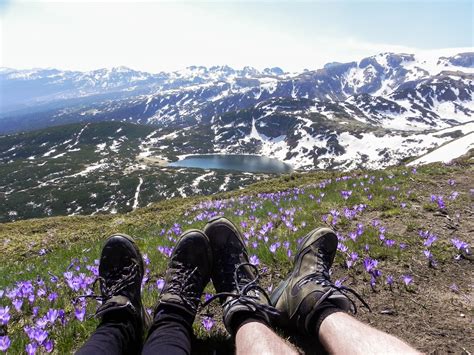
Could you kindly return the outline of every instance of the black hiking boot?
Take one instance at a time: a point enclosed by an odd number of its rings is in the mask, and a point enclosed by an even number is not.
[[[144,273],[144,265],[142,257],[134,241],[130,236],[122,234],[115,234],[107,238],[101,253],[99,268],[99,277],[101,296],[96,297],[104,303],[97,309],[96,316],[103,319],[112,314],[122,314],[122,311],[128,313],[132,320],[134,325],[137,330],[136,334],[141,336],[150,324],[150,317],[143,307],[141,299],[141,285]]]
[[[347,312],[356,312],[355,303],[345,294],[349,292],[355,295],[364,305],[369,307],[356,292],[344,286],[336,286],[330,280],[329,271],[331,267],[336,253],[338,241],[336,234],[329,228],[321,228],[312,231],[304,238],[295,257],[293,270],[290,274],[274,291],[271,296],[271,302],[281,313],[280,326],[289,328],[305,334],[314,334],[318,312],[328,305]]]
[[[200,299],[204,289],[209,281],[212,263],[212,256],[208,238],[201,231],[195,230],[190,230],[182,234],[173,251],[170,258],[165,278],[165,283],[161,293],[161,298],[157,306],[155,313],[164,305],[178,308],[190,316],[190,319],[194,319],[200,303]]]
[[[204,230],[210,241],[214,261],[211,276],[217,294],[210,300],[206,304],[218,297],[223,307],[223,322],[230,334],[235,335],[237,324],[244,314],[261,320],[268,324],[272,323],[270,317],[277,312],[270,304],[269,298],[265,291],[258,285],[258,269],[250,263],[243,239],[239,231],[230,221],[223,217],[218,217],[209,221]]]

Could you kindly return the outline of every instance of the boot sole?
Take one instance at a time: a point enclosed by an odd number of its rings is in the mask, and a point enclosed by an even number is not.
[[[322,227],[324,228],[319,228],[312,231],[305,236],[300,245],[296,254],[297,257],[301,252],[303,250],[310,245],[320,237],[326,234],[330,233],[335,234],[332,229]],[[270,297],[271,303],[275,307],[277,303],[293,276],[294,268],[289,276],[285,280],[281,281]],[[309,243],[308,241],[317,234],[319,234],[315,239]],[[295,260],[296,262],[296,256]]]

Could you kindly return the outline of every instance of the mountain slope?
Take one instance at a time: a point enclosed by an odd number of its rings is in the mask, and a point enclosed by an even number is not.
[[[234,189],[268,176],[264,174],[248,174],[235,172],[213,171],[208,173],[205,180],[201,179],[202,169],[166,168],[157,156],[149,157],[151,136],[157,132],[151,127],[115,122],[104,122],[92,124],[75,124],[9,136],[0,137],[0,195],[2,199],[0,206],[0,222],[43,216],[109,213],[130,211],[140,206],[145,206],[151,202],[174,197],[198,194],[208,194]]]

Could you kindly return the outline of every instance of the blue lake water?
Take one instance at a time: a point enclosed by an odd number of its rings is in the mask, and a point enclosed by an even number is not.
[[[276,159],[261,156],[243,155],[224,155],[217,154],[215,155],[192,155],[178,161],[170,163],[168,166],[177,167],[184,167],[208,169],[215,169],[234,170],[247,172],[274,173],[288,173],[293,171],[292,166]]]

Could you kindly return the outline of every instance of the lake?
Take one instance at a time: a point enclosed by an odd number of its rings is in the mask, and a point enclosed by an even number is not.
[[[247,155],[236,155],[217,154],[213,155],[192,155],[178,161],[170,163],[168,166],[177,167],[183,167],[209,169],[216,169],[233,170],[258,173],[288,173],[293,171],[292,166],[276,159],[261,156]]]

